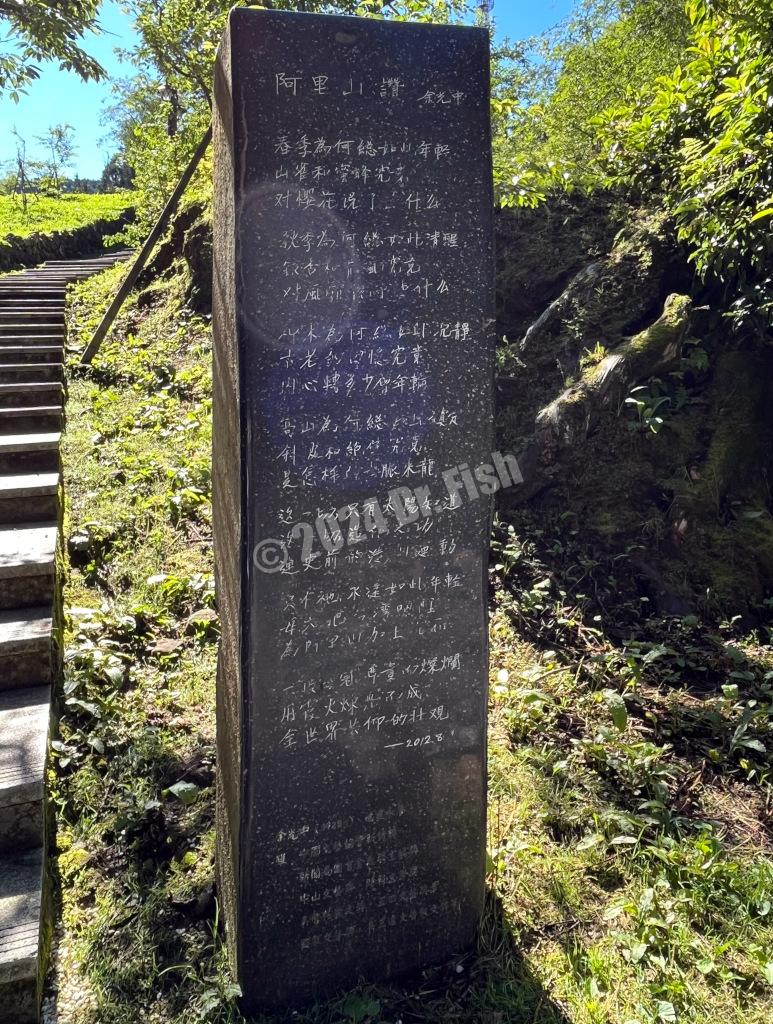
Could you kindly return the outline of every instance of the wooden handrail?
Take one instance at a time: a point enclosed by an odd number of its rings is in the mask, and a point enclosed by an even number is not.
[[[81,365],[90,365],[114,321],[120,309],[144,268],[155,245],[166,229],[176,209],[183,194],[212,139],[212,129],[210,125],[161,213],[102,319],[80,359]]]

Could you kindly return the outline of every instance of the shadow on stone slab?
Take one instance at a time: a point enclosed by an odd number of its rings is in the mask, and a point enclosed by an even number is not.
[[[378,986],[366,985],[301,1012],[290,1010],[283,1014],[247,1018],[250,1024],[326,1024],[343,1019],[359,1019],[360,1012],[368,1015],[362,1019],[383,1021],[399,1020],[404,1024],[443,1024],[450,1020],[463,1024],[572,1024],[566,1012],[550,995],[535,975],[514,939],[501,901],[488,890],[477,948],[403,981],[402,985]]]

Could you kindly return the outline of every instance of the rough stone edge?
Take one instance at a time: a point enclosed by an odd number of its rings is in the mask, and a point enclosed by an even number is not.
[[[239,523],[243,521],[240,402],[240,374],[235,306],[236,266],[235,190],[236,184],[229,18],[219,49],[215,69],[215,105],[213,113],[213,151],[215,187],[213,283],[213,532],[217,604],[222,627],[217,670],[217,715],[216,878],[227,949],[234,978],[240,984],[240,899],[242,804],[242,654],[242,538]]]

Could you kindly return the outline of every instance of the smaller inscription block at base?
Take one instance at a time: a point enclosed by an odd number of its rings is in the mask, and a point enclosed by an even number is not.
[[[489,43],[487,30],[242,9],[232,11],[218,57],[215,82],[214,513],[217,589],[222,631],[218,676],[218,876],[229,947],[247,1013],[301,1005],[354,985],[406,976],[461,952],[473,942],[483,906],[485,867],[488,536],[491,516],[492,462],[494,348],[493,227],[489,110]]]

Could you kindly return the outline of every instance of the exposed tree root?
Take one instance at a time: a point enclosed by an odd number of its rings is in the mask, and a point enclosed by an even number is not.
[[[654,324],[624,342],[592,368],[585,371],[583,377],[537,413],[533,434],[519,454],[519,461],[524,480],[523,484],[508,494],[508,504],[521,504],[549,485],[560,471],[561,452],[583,442],[591,432],[601,415],[619,408],[630,389],[636,382],[665,371],[677,364],[691,324],[692,302],[687,296],[671,294],[666,301],[662,315]]]

